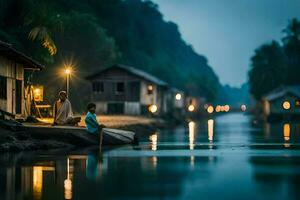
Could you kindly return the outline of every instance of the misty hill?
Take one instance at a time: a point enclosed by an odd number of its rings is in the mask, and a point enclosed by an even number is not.
[[[221,104],[228,104],[235,107],[239,107],[240,105],[245,104],[249,106],[251,106],[251,99],[249,89],[249,85],[247,82],[240,87],[234,87],[227,85],[226,85],[221,88],[217,98],[216,103]]]
[[[63,64],[72,62],[76,69],[78,79],[82,80],[84,76],[95,72],[114,63],[121,63],[137,67],[153,74],[179,88],[187,91],[193,95],[203,96],[210,100],[214,99],[220,86],[218,78],[207,62],[205,57],[196,53],[192,47],[183,40],[176,24],[172,22],[165,21],[156,4],[150,1],[134,0],[47,0],[40,1],[29,0],[0,0],[0,40],[11,43],[20,50],[30,55],[47,66],[46,71],[38,76],[38,81],[45,84],[48,91],[47,95],[51,99],[55,91],[59,89],[57,81],[47,81],[62,68]],[[83,81],[73,81],[73,90],[82,91]],[[72,93],[75,99],[77,94]],[[60,87],[64,87],[63,83]]]

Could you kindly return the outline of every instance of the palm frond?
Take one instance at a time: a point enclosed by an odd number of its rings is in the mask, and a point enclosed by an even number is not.
[[[42,26],[38,27],[36,27],[31,30],[28,35],[29,39],[34,40],[32,41],[36,40],[41,42],[43,47],[47,49],[49,51],[50,55],[55,55],[57,53],[57,49],[55,44],[53,40],[52,41],[51,36],[47,28]]]

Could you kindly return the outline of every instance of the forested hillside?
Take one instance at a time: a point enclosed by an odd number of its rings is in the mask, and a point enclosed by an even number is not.
[[[299,76],[300,72],[300,21],[294,17],[283,31],[284,36],[281,43],[274,40],[270,42],[266,43],[262,45],[256,49],[254,54],[251,59],[251,64],[249,73],[249,77],[250,91],[257,100],[261,100],[262,97],[276,88],[283,85],[300,85],[300,80]]]
[[[134,0],[43,0],[39,1],[33,0],[0,0],[0,40],[11,43],[18,49],[32,56],[46,66],[46,70],[38,75],[38,80],[46,85],[48,91],[47,96],[51,99],[57,90],[64,87],[63,81],[59,82],[53,78],[62,68],[63,64],[72,62],[76,70],[76,78],[72,79],[73,98],[77,97],[75,92],[81,91],[84,84],[83,77],[97,71],[114,63],[121,63],[141,68],[165,80],[176,87],[183,89],[194,95],[206,96],[210,101],[214,99],[220,86],[218,78],[208,64],[205,57],[197,54],[182,38],[176,24],[172,22],[165,22],[156,4],[150,1]]]

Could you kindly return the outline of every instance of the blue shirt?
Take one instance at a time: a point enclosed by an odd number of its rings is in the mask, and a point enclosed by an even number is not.
[[[85,118],[85,122],[87,129],[88,132],[93,134],[97,134],[99,129],[99,124],[97,120],[96,114],[94,114],[90,112],[88,112]]]

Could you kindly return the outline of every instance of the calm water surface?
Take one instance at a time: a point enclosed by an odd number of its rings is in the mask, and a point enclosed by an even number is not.
[[[267,124],[259,125],[253,124],[249,117],[241,114],[228,114],[200,122],[191,122],[181,127],[154,133],[149,137],[141,138],[140,146],[128,146],[104,150],[101,154],[95,149],[43,152],[29,152],[18,154],[0,154],[0,199],[123,199],[152,199],[244,199],[300,199],[300,126],[294,123]]]

